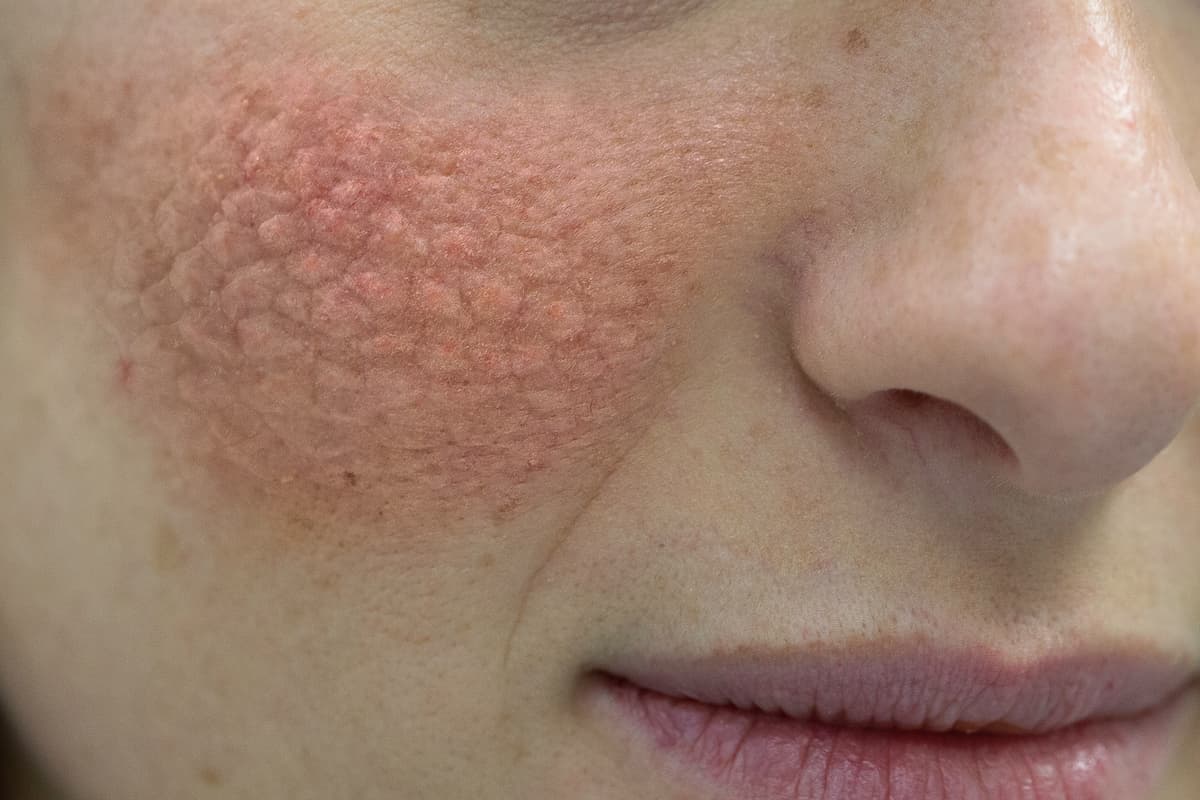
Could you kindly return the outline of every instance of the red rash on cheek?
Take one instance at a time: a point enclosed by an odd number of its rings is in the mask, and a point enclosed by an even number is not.
[[[615,443],[658,395],[651,388],[670,344],[669,320],[686,298],[690,277],[681,258],[681,227],[660,213],[672,183],[686,185],[686,162],[665,139],[642,137],[635,115],[580,120],[576,108],[538,96],[490,103],[470,112],[415,96],[394,99],[395,86],[358,77],[338,84],[287,74],[231,83],[228,90],[155,107],[113,147],[121,172],[95,175],[96,201],[116,219],[111,263],[91,264],[103,317],[114,334],[118,392],[149,431],[182,463],[202,466],[207,477],[293,502],[315,498],[367,500],[399,510],[452,509],[473,498],[497,508],[515,507],[535,475],[579,459],[601,461],[616,453]]]

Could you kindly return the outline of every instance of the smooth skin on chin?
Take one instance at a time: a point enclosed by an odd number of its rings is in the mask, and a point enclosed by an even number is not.
[[[117,0],[101,4],[0,0],[0,552],[0,702],[27,755],[63,798],[724,799],[720,787],[682,777],[595,702],[596,675],[672,664],[660,680],[682,692],[716,661],[739,692],[752,660],[769,653],[774,676],[820,654],[854,653],[822,674],[871,676],[895,652],[936,654],[972,653],[970,687],[999,676],[1043,675],[1048,705],[1100,709],[1077,696],[1110,670],[1150,652],[1170,670],[1125,710],[1176,702],[1154,735],[1158,772],[1129,778],[1146,800],[1189,800],[1200,793],[1200,420],[1200,6],[1184,0],[1046,0],[822,3],[810,0],[267,2]],[[874,799],[869,787],[822,795],[795,786],[846,770],[816,767],[777,797]],[[1000,710],[984,721],[938,706],[945,730],[1017,727]],[[931,738],[905,753],[917,766],[959,744]],[[1107,800],[1114,789],[1091,773],[1061,784]],[[832,704],[823,718],[838,742],[845,709]],[[903,800],[950,800],[907,783]],[[911,718],[944,688],[933,679]]]

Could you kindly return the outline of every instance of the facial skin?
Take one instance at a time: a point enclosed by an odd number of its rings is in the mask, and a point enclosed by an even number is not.
[[[615,654],[665,652],[680,655],[921,636],[948,646],[986,642],[1017,663],[1065,647],[1146,646],[1200,658],[1200,188],[1200,6],[1180,0],[1012,0],[1002,3],[643,2],[601,12],[592,2],[117,2],[81,5],[4,0],[0,142],[0,495],[0,694],[27,748],[70,798],[664,798],[674,790],[573,699],[583,673]],[[1190,712],[1160,800],[1184,800],[1200,792],[1200,713]]]

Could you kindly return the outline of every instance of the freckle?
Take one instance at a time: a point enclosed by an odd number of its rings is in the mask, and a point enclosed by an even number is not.
[[[496,560],[494,555],[490,553],[485,553],[480,559],[479,566],[482,568],[489,568],[495,565]]]
[[[813,110],[822,108],[827,104],[828,98],[828,93],[826,88],[821,85],[815,85],[806,91],[802,99],[803,105],[807,108]]]
[[[358,482],[358,476],[352,471],[345,471],[343,474],[343,478],[347,486],[352,488],[357,486]]]
[[[314,585],[321,591],[328,591],[336,587],[339,582],[337,577],[332,574],[324,574],[314,578]],[[351,472],[343,473],[343,479],[346,479],[346,475],[354,475],[356,481],[358,476]]]
[[[219,772],[214,768],[206,765],[199,768],[198,772],[198,776],[203,783],[209,786],[218,786],[223,782],[223,778]]]
[[[858,54],[868,49],[870,45],[867,36],[857,27],[850,30],[846,35],[843,44],[843,49],[847,52],[853,54]]]
[[[1104,45],[1099,42],[1094,35],[1089,35],[1082,45],[1080,49],[1083,56],[1090,61],[1097,62],[1101,61],[1104,57],[1106,52]]]

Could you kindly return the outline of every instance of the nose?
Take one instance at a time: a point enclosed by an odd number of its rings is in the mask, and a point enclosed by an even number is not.
[[[855,223],[847,225],[795,275],[792,350],[805,373],[856,421],[904,432],[886,446],[914,448],[944,476],[974,472],[1037,496],[1067,498],[1095,495],[1139,471],[1177,436],[1200,397],[1200,195],[1137,50],[1139,40],[1100,2],[1061,2],[1040,5],[1043,23],[994,50],[986,68],[965,67],[959,80],[923,97],[918,136],[903,158],[869,156],[884,187]]]

